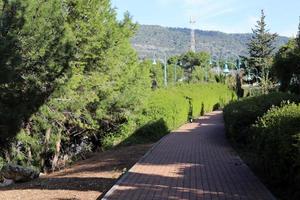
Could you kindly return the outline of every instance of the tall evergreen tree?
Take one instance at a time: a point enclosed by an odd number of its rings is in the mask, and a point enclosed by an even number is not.
[[[299,19],[298,31],[296,39],[297,45],[299,50],[300,48],[300,16]]]
[[[274,43],[278,35],[276,33],[274,34],[269,33],[269,30],[267,29],[267,25],[265,21],[265,15],[263,10],[261,10],[261,15],[260,20],[258,20],[256,26],[255,24],[255,29],[252,29],[253,33],[253,35],[251,39],[247,45],[248,45],[249,55],[248,61],[250,65],[250,67],[256,68],[260,74],[264,76],[265,69],[266,69],[271,66],[272,55],[275,48]]]
[[[1,111],[0,116],[1,132],[0,141],[9,138],[14,137],[24,123],[44,103],[55,88],[55,80],[63,74],[68,65],[66,59],[67,46],[63,39],[64,28],[62,11],[61,7],[62,5],[59,0],[48,1],[34,0],[1,0],[0,37],[0,107]]]
[[[99,146],[104,135],[122,131],[122,126],[128,123],[135,124],[134,117],[144,103],[144,98],[150,88],[149,69],[144,69],[138,61],[136,53],[129,42],[137,27],[126,12],[123,20],[117,20],[116,13],[111,7],[110,0],[54,0],[50,1],[38,0],[0,0],[1,11],[0,28],[0,117],[0,158],[3,153],[3,144],[9,144],[11,149],[11,157],[17,162],[23,164],[31,164],[44,168],[55,168],[61,152],[71,155],[75,147],[80,145],[81,151],[90,150],[92,140],[95,146]],[[14,138],[13,142],[7,142],[7,138]]]

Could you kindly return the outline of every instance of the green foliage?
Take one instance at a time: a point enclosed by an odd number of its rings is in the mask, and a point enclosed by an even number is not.
[[[163,69],[164,67],[162,63],[161,62],[157,62],[157,63],[155,66],[152,62],[148,61],[145,61],[145,63],[150,69],[150,76],[152,80],[153,85],[155,82],[156,86],[153,88],[158,87],[163,87],[164,85],[164,69]]]
[[[205,52],[195,52],[197,53],[190,51],[186,53],[181,55],[179,58],[179,62],[182,62],[183,67],[189,69],[187,68],[191,68],[195,66],[205,67],[209,65],[210,56],[209,53]]]
[[[167,69],[168,77],[168,84],[171,85],[175,85],[179,80],[183,79],[185,75],[184,70],[183,68],[179,66],[174,64],[170,64],[170,66],[169,64]]]
[[[274,44],[277,36],[279,36],[277,34],[273,34],[269,33],[266,26],[265,19],[264,11],[262,9],[261,11],[261,17],[259,21],[258,19],[255,29],[253,29],[253,34],[251,39],[248,44],[247,42],[249,52],[249,56],[248,60],[252,68],[256,68],[261,76],[265,76],[266,70],[270,67],[270,63],[272,59],[272,55],[275,48]]]
[[[225,75],[221,73],[220,74],[216,74],[215,77],[215,79],[217,83],[221,83],[225,84],[226,80],[226,75]]]
[[[210,67],[209,63],[210,59],[210,54],[206,52],[197,52],[197,53],[190,51],[187,52],[179,56],[174,56],[169,58],[168,60],[168,64],[178,67],[176,69],[176,71],[178,71],[182,73],[177,73],[177,80],[181,80],[181,81],[185,80],[190,83],[195,83],[207,81],[213,76],[211,72],[210,71]],[[171,74],[173,75],[175,72]],[[180,78],[178,78],[179,76],[180,74]]]
[[[222,107],[233,98],[235,98],[234,93],[224,85],[220,84],[185,84],[174,87],[170,87],[166,89],[159,89],[152,92],[149,97],[140,113],[136,118],[136,130],[131,132],[124,132],[122,134],[111,136],[105,140],[105,146],[109,147],[121,143],[124,139],[126,143],[133,143],[139,141],[151,141],[156,140],[170,131],[175,129],[187,121],[189,116],[190,111],[189,98],[191,98],[193,118],[197,117],[206,112],[212,111],[215,105],[218,104]],[[134,131],[135,133],[131,136]],[[130,127],[132,124],[129,124]]]
[[[262,117],[258,119],[251,129],[254,132],[251,141],[251,148],[254,160],[254,164],[260,172],[274,187],[281,188],[280,190],[285,192],[286,199],[299,199],[300,197],[299,189],[300,185],[300,117],[300,105],[294,104],[289,104],[282,107],[273,107]]]
[[[6,162],[4,161],[6,160],[1,157],[0,158],[0,170],[1,170],[3,166],[4,166]],[[1,176],[0,178],[1,180]]]
[[[150,81],[148,68],[143,63],[139,63],[135,52],[131,47],[129,39],[134,33],[136,29],[136,24],[132,23],[129,15],[125,14],[124,19],[120,21],[116,19],[116,12],[111,8],[109,0],[96,1],[74,0],[61,1],[57,0],[51,1],[15,0],[17,1],[2,1],[0,31],[0,62],[1,66],[0,99],[0,133],[1,155],[5,149],[10,150],[10,158],[12,162],[16,162],[24,165],[28,163],[40,167],[39,159],[46,159],[46,163],[50,164],[57,147],[57,142],[61,142],[60,157],[67,155],[72,158],[80,151],[88,150],[92,141],[96,147],[100,145],[100,141],[106,134],[117,131],[133,116],[143,107],[143,102],[150,90]],[[47,143],[46,152],[42,152],[47,130],[49,130],[50,137]]]
[[[275,57],[273,67],[273,72],[274,70],[276,76],[279,80],[281,84],[279,88],[283,91],[287,91],[289,90],[297,93],[300,94],[299,85],[300,87],[300,47],[298,47],[295,39],[291,39],[286,45],[282,46],[276,54]]]
[[[2,128],[1,131],[0,143],[6,144],[8,140],[14,137],[21,127],[24,122],[45,102],[54,89],[56,84],[56,80],[68,69],[68,61],[64,58],[69,55],[68,43],[63,39],[64,28],[64,24],[62,8],[61,2],[57,0],[51,1],[34,1],[28,0],[22,1],[16,0],[14,1],[10,0],[8,1],[2,1],[0,24],[0,63],[1,67],[0,72],[0,123]]]
[[[217,84],[191,85],[170,84],[175,82],[175,76],[174,63],[168,66],[168,76],[169,88],[162,88],[162,68],[160,64],[153,66],[149,61],[139,62],[136,52],[131,48],[130,39],[135,33],[137,26],[126,12],[123,20],[117,20],[116,13],[111,7],[109,0],[67,0],[63,1],[57,0],[50,1],[36,0],[0,0],[0,130],[0,166],[5,156],[5,162],[11,162],[26,166],[32,166],[44,170],[55,169],[59,159],[62,163],[82,157],[85,153],[102,148],[113,146],[136,134],[145,139],[153,141],[185,122],[189,113],[193,113],[194,117],[205,111],[210,111],[216,103],[222,104],[228,102],[232,96],[231,92],[226,86]],[[207,66],[209,55],[205,53],[191,54],[193,63],[202,69]],[[183,68],[176,67],[177,79],[183,78],[184,74]],[[151,91],[151,79],[157,81],[159,89]],[[203,73],[200,69],[199,74],[195,74],[195,79],[202,81]],[[186,97],[193,98],[190,106]],[[190,62],[189,57],[184,61]]]
[[[250,126],[259,118],[257,117],[261,117],[273,106],[279,106],[282,101],[286,101],[299,102],[300,98],[296,95],[284,93],[270,93],[270,94],[252,97],[246,98],[240,99],[242,100],[232,102],[225,106],[224,111],[224,115],[225,125],[227,132],[229,138],[235,143],[239,146],[242,146],[248,143],[252,135],[251,131],[249,131]]]
[[[300,50],[300,16],[299,19],[298,30],[296,40],[297,46]]]
[[[300,97],[296,95],[285,93],[269,93],[271,94],[247,98],[241,100],[236,102],[232,102],[224,107],[224,117],[226,130],[228,136],[245,158],[250,165],[270,186],[283,199],[299,199],[300,173],[300,134],[300,105],[291,102],[300,103]]]
[[[190,83],[194,83],[205,82],[206,80],[207,78],[208,80],[208,69],[203,68],[199,67],[195,67],[190,77]]]

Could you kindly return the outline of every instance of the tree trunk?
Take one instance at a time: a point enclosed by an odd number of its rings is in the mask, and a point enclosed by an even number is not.
[[[45,161],[47,158],[47,154],[50,138],[51,132],[51,128],[48,128],[46,131],[44,142],[43,146],[43,150],[41,156],[41,167],[44,171],[45,173],[47,170],[45,166]]]
[[[27,162],[28,166],[32,166],[31,165],[33,159],[32,158],[32,152],[30,147],[27,147]]]
[[[4,151],[5,157],[6,162],[9,163],[11,162],[11,158],[10,155],[9,150],[5,149]]]
[[[31,166],[32,162],[33,158],[32,160],[32,151],[30,146],[28,144],[26,148],[27,154],[27,165],[30,166]],[[26,126],[26,129],[25,129],[28,136],[31,136],[30,126],[30,122],[28,122]]]
[[[56,144],[55,153],[52,164],[52,171],[53,171],[58,168],[58,162],[60,154],[61,144],[61,132],[60,130],[57,136],[57,139]]]

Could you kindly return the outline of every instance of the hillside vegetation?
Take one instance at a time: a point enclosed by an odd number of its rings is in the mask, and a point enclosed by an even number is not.
[[[178,55],[188,51],[190,47],[190,29],[184,28],[173,28],[165,27],[154,25],[141,25],[138,31],[134,37],[131,42],[141,58],[153,58],[153,54],[159,54],[159,51],[164,51],[170,56],[174,55]],[[195,30],[196,38],[196,51],[206,51],[212,54],[213,57],[218,58],[229,58],[233,57],[234,58],[238,55],[246,55],[248,51],[246,43],[248,42],[251,37],[251,34],[228,34],[216,31],[211,31]],[[287,37],[279,37],[274,45],[278,48],[284,44],[287,43],[288,39]]]

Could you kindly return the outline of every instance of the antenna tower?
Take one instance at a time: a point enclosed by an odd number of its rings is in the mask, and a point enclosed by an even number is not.
[[[193,53],[194,52],[196,51],[196,47],[195,34],[195,27],[196,21],[193,16],[192,18],[191,16],[190,20],[191,28],[191,45],[190,49]]]

